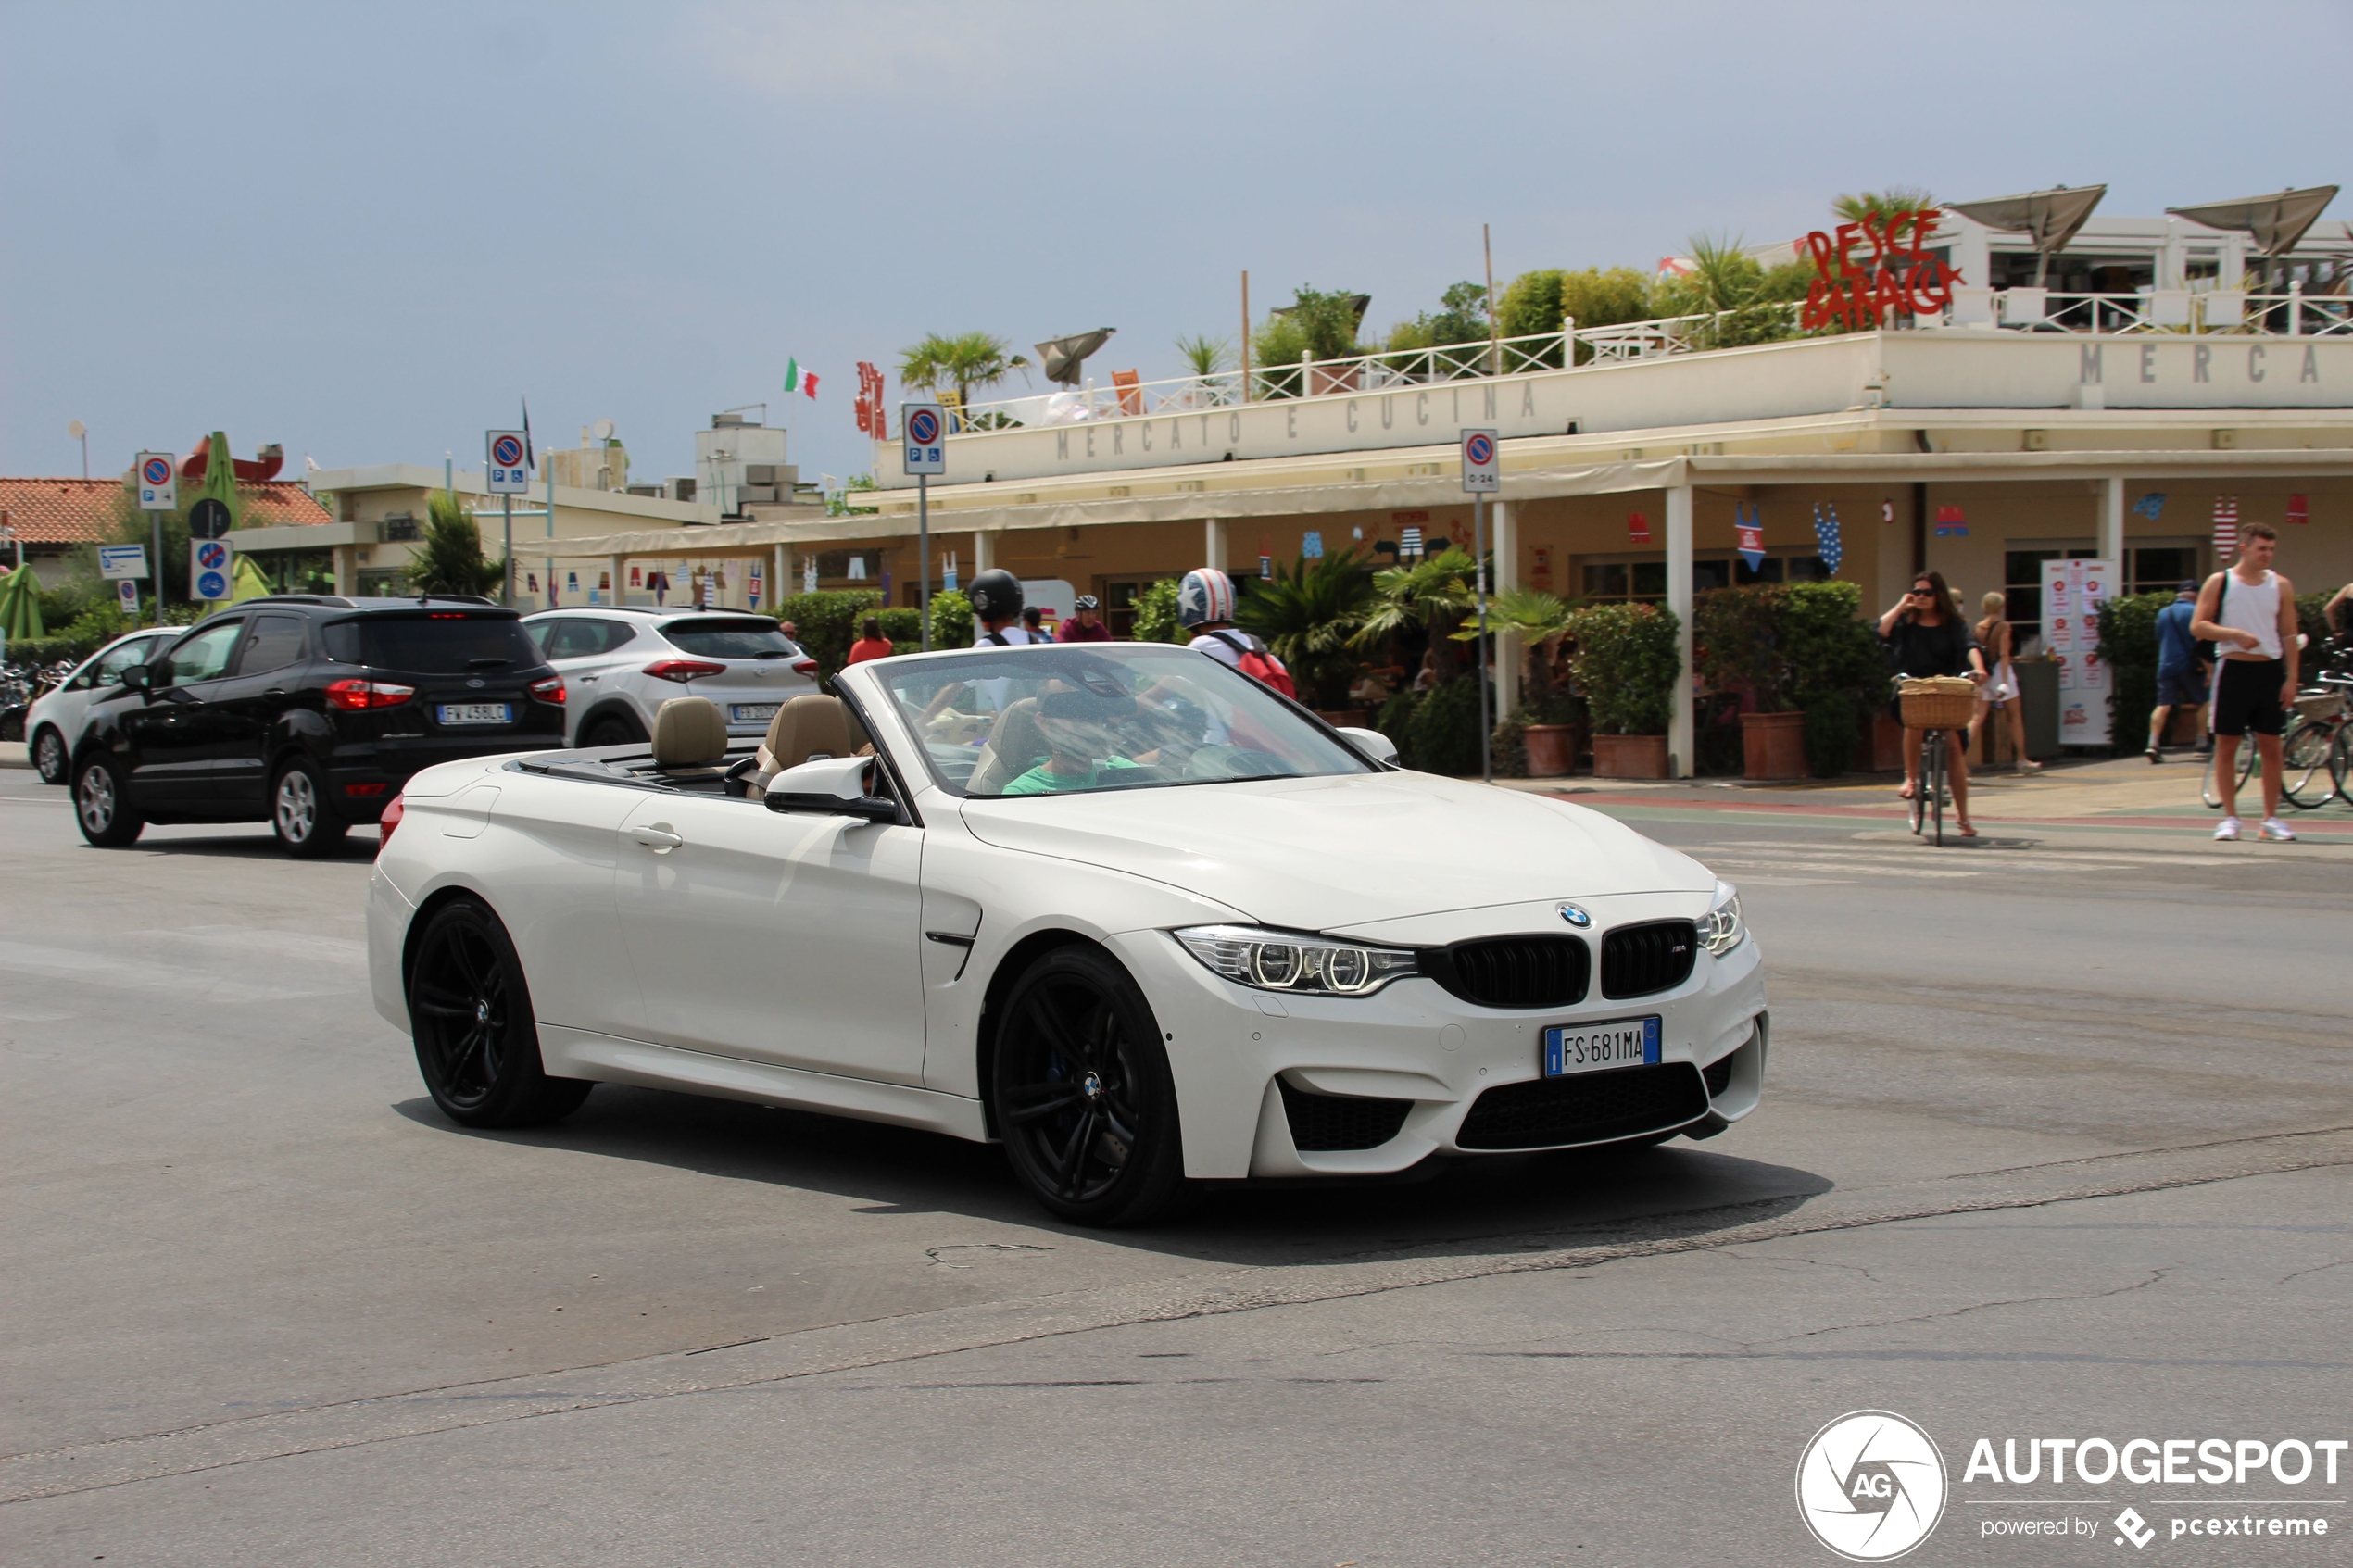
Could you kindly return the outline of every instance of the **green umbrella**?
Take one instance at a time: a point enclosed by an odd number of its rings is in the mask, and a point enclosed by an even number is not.
[[[240,554],[235,557],[231,602],[237,602],[275,593],[261,571],[250,557]]]
[[[41,611],[38,583],[31,570],[26,566],[8,573],[0,582],[0,635],[11,640],[44,636],[45,629]]]

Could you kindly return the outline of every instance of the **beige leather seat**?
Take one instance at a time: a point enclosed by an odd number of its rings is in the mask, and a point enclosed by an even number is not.
[[[656,714],[651,745],[656,769],[668,775],[693,774],[709,771],[724,758],[728,744],[724,715],[717,704],[704,697],[689,696],[666,699]]]
[[[747,784],[748,798],[762,798],[767,782],[777,773],[815,759],[872,754],[873,746],[854,716],[841,700],[832,696],[811,694],[793,697],[780,706],[757,753],[754,772]]]
[[[1008,707],[1000,718],[965,787],[970,794],[993,797],[1031,768],[1050,750],[1038,722],[1038,698],[1026,696]]]

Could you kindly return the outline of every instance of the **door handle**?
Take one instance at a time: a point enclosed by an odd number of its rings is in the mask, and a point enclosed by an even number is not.
[[[658,854],[666,853],[685,844],[683,836],[661,824],[627,829],[632,841],[649,848]]]
[[[261,695],[263,698],[271,700],[283,698],[287,694],[285,688],[273,687],[264,691]]]
[[[590,674],[579,676],[579,678],[583,684],[593,684],[599,678],[596,675]]]

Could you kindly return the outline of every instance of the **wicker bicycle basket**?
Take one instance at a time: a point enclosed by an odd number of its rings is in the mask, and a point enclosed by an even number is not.
[[[1898,687],[1903,722],[1908,728],[1930,730],[1965,729],[1973,718],[1978,685],[1965,677],[1929,677],[1904,680]]]

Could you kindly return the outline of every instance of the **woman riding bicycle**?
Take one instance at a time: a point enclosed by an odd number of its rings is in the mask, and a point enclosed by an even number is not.
[[[1877,628],[1896,671],[1907,677],[1964,676],[1982,684],[1987,676],[1982,654],[1939,571],[1916,572],[1907,594],[1881,618]],[[1947,731],[1945,769],[1952,784],[1959,834],[1965,837],[1978,836],[1969,815],[1966,750],[1962,730]],[[1906,727],[1905,742],[1906,778],[1899,797],[1909,802],[1920,790],[1920,755],[1927,730]],[[1892,716],[1902,721],[1900,698],[1890,705]]]

